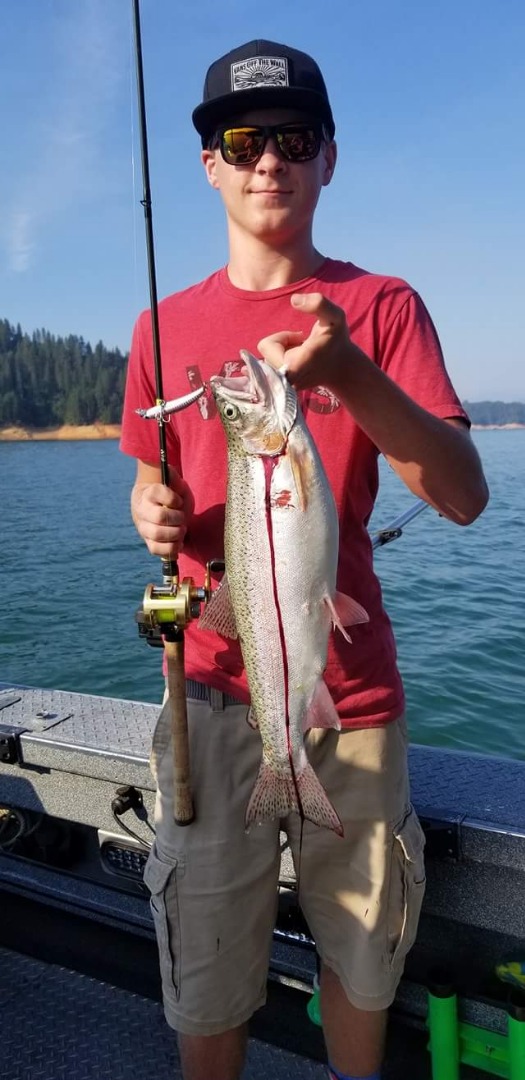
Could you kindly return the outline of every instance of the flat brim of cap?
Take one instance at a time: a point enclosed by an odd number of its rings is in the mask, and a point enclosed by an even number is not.
[[[192,114],[192,120],[196,129],[202,137],[211,135],[220,124],[234,117],[240,113],[260,108],[287,108],[300,110],[324,121],[331,138],[334,134],[334,124],[331,110],[326,98],[317,92],[300,88],[262,87],[253,89],[237,91],[204,103],[196,107]]]

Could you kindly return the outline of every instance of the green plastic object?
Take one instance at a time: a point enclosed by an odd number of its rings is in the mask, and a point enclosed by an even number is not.
[[[525,961],[508,961],[497,964],[495,968],[495,972],[499,979],[525,991]]]
[[[525,993],[511,992],[508,1005],[508,1051],[510,1071],[510,1080],[524,1080],[525,1076]]]
[[[507,1080],[525,1080],[525,994],[518,988],[513,988],[507,1003],[508,1022],[507,1035],[492,1031],[458,1020],[456,995],[451,981],[446,981],[445,973],[440,973],[440,977],[432,980],[428,995],[428,1009],[429,1047],[431,1055],[432,1080],[460,1080],[460,1063]]]
[[[457,999],[452,986],[444,979],[434,979],[428,994],[428,1020],[432,1073],[432,1080],[459,1080],[460,1075],[459,1068],[460,1059],[459,1036],[459,1028],[457,1014]]]
[[[322,1026],[320,1007],[320,1002],[319,989],[315,989],[307,1004],[307,1013],[311,1021],[318,1026]]]
[[[508,1080],[518,1080],[518,1073],[515,1077],[509,1071],[508,1039],[506,1035],[466,1023],[459,1023],[460,1051],[460,1060],[465,1064],[480,1070]],[[525,1074],[519,1074],[519,1080],[525,1080]]]

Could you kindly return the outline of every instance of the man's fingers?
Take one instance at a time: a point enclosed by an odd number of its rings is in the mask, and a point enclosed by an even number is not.
[[[181,508],[183,501],[181,494],[177,491],[173,491],[171,488],[159,483],[150,485],[145,490],[149,501],[164,507],[173,508]]]
[[[265,361],[277,369],[284,365],[285,348],[280,342],[267,338],[258,343],[258,350]]]
[[[145,540],[153,540],[157,542],[175,544],[181,541],[186,532],[186,527],[182,525],[176,526],[156,523],[156,522],[145,521],[141,523],[141,534]]]
[[[159,556],[162,558],[177,558],[182,548],[182,544],[162,543],[146,539],[145,540],[146,545],[151,555]]]
[[[160,504],[152,504],[151,510],[148,516],[148,520],[156,526],[161,526],[167,529],[179,528],[186,524],[186,520],[185,515],[182,509],[173,508],[171,509]]]
[[[347,322],[344,311],[320,293],[298,293],[291,296],[291,303],[293,307],[306,313],[315,315],[319,323],[324,326],[332,326],[336,327]]]
[[[290,348],[301,344],[304,340],[304,334],[300,331],[283,331],[276,334],[268,336],[259,342],[257,348],[264,360],[276,368],[282,367],[285,363],[285,357],[286,351]]]
[[[148,521],[141,521],[139,531],[151,554],[158,555],[162,557],[173,557],[178,555],[181,551],[186,533],[186,527],[182,525],[178,526],[170,526]]]

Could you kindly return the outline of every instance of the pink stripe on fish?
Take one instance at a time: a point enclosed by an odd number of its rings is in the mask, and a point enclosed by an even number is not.
[[[285,721],[288,752],[291,774],[299,806],[302,811],[300,796],[295,775],[290,736],[289,697],[289,674],[285,635],[282,621],[282,617],[277,588],[276,569],[273,530],[271,496],[271,485],[274,471],[280,459],[280,455],[273,456],[263,455],[262,459],[265,475],[265,501],[267,528],[270,550],[272,574],[272,585],[275,607],[277,615],[283,664],[285,691]]]

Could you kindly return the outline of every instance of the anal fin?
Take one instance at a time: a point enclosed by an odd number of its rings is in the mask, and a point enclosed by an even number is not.
[[[333,728],[337,730],[341,730],[341,722],[334,703],[327,686],[323,678],[319,678],[315,686],[313,696],[305,716],[303,730],[305,732],[312,728]]]

